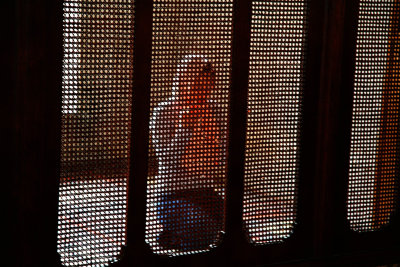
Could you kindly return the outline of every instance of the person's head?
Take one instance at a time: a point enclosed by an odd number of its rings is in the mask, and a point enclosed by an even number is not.
[[[180,100],[185,102],[198,103],[206,102],[209,97],[214,89],[215,85],[215,71],[212,65],[204,56],[200,55],[188,55],[182,60],[182,64],[178,68],[178,84],[177,93]]]

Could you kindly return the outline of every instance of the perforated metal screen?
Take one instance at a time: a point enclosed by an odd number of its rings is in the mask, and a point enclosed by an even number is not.
[[[227,150],[228,91],[230,83],[232,23],[232,1],[226,0],[199,1],[193,0],[175,1],[171,0],[155,0],[153,11],[152,56],[151,77],[150,163],[151,168],[148,175],[146,239],[155,253],[173,256],[206,251],[217,245],[224,229],[225,205],[225,181]]]
[[[362,231],[376,230],[389,223],[390,216],[395,209],[395,200],[397,196],[399,176],[399,111],[400,69],[399,65],[400,49],[399,21],[400,13],[400,2],[396,0],[361,0],[360,4],[358,25],[354,90],[349,179],[348,200],[348,219],[353,230]]]
[[[266,243],[281,242],[291,234],[295,223],[298,162],[298,148],[303,77],[302,72],[303,65],[306,13],[306,0],[289,0],[287,1],[254,1],[252,7],[250,67],[248,94],[247,136],[246,140],[245,169],[244,221],[248,237],[252,243],[261,244]]]
[[[62,123],[61,176],[59,203],[58,251],[65,266],[105,266],[118,259],[119,252],[126,241],[126,208],[129,165],[132,83],[133,8],[131,0],[100,0],[96,1],[64,0],[64,38]]]

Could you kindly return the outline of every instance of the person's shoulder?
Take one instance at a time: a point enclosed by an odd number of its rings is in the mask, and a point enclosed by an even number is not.
[[[153,111],[153,117],[156,117],[171,116],[179,111],[179,107],[177,106],[176,102],[172,101],[167,101],[160,103]]]
[[[154,107],[154,111],[156,112],[159,112],[168,111],[176,109],[178,105],[176,100],[171,98],[159,103],[155,109]]]
[[[154,108],[152,115],[150,124],[153,129],[158,125],[168,123],[174,116],[177,112],[177,107],[175,102],[171,101],[164,101],[166,102],[161,102],[158,106]]]

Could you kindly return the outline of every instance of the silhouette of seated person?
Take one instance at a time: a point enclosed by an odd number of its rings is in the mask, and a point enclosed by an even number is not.
[[[151,127],[153,144],[158,161],[158,175],[156,180],[160,194],[157,207],[157,215],[164,229],[158,238],[161,247],[183,251],[207,249],[215,244],[223,228],[223,199],[221,195],[224,183],[223,178],[225,159],[225,137],[220,116],[220,107],[212,101],[212,94],[215,88],[215,71],[211,63],[201,55],[189,55],[183,59],[175,77],[172,95],[167,101],[162,103],[154,110]]]

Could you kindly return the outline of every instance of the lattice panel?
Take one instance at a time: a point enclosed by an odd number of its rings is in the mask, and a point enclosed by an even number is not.
[[[198,0],[155,0],[153,10],[152,56],[151,77],[150,164],[152,168],[148,175],[146,238],[154,253],[172,256],[195,253],[209,250],[217,245],[224,229],[225,183],[227,148],[228,91],[230,86],[232,15],[232,0],[222,0],[202,1]]]
[[[62,100],[62,134],[61,177],[59,203],[58,251],[65,266],[106,266],[117,260],[122,247],[126,242],[127,187],[129,171],[132,83],[133,9],[132,0],[101,0],[95,1],[73,0],[64,0],[64,21],[63,25],[64,45]]]
[[[274,1],[254,1],[252,5],[252,13],[250,63],[250,68],[248,90],[248,107],[245,161],[245,191],[243,207],[245,227],[250,242],[258,244],[281,242],[291,234],[295,223],[298,162],[299,129],[301,122],[301,100],[303,81],[302,69],[303,67],[306,13],[306,1],[300,0]]]
[[[390,217],[395,208],[399,176],[399,106],[400,76],[399,60],[400,38],[399,31],[400,1],[396,0],[360,0],[357,40],[353,107],[348,197],[348,209],[347,216],[352,229],[358,231],[371,231],[376,230],[389,223]]]

